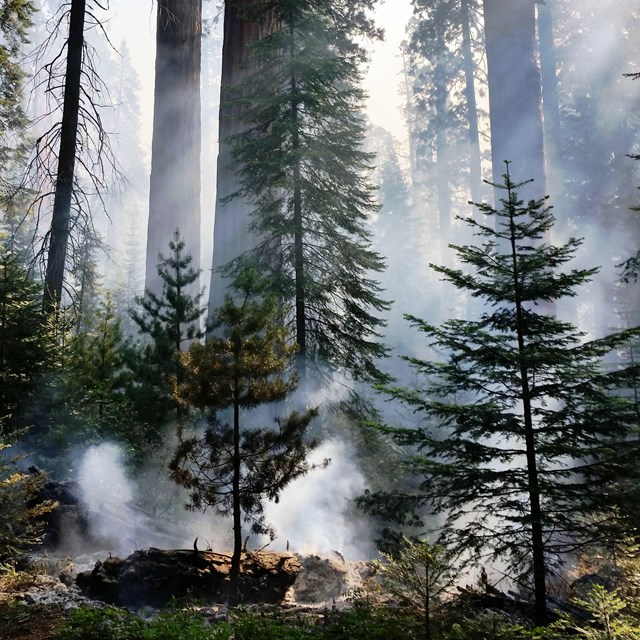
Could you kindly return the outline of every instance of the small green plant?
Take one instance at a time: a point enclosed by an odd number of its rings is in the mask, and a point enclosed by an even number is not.
[[[432,611],[436,609],[445,593],[452,585],[457,575],[452,554],[441,545],[433,545],[427,540],[412,542],[403,537],[398,555],[382,554],[384,561],[376,563],[381,573],[383,585],[389,592],[423,616],[426,640],[432,640]]]
[[[582,598],[573,598],[572,603],[590,613],[590,621],[586,623],[568,618],[564,619],[552,626],[558,629],[566,630],[579,637],[591,640],[640,640],[640,622],[635,618],[627,614],[629,610],[629,603],[621,597],[617,590],[607,590],[603,585],[593,585]]]
[[[203,616],[192,610],[176,610],[165,613],[150,621],[145,621],[130,613],[116,608],[92,609],[80,608],[73,613],[68,623],[57,633],[56,640],[230,640],[233,636],[230,626],[225,624],[208,627]]]

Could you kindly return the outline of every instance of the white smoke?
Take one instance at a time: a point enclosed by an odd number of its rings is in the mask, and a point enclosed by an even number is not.
[[[133,489],[124,471],[122,451],[115,444],[102,444],[88,449],[81,459],[78,472],[78,480],[81,490],[81,499],[88,510],[91,535],[114,546],[116,551],[121,551],[129,547],[135,533],[135,524],[130,515],[133,499]]]
[[[310,463],[319,465],[327,458],[332,461],[326,469],[316,469],[293,483],[283,491],[278,503],[270,503],[266,509],[266,519],[274,527],[277,537],[273,547],[280,550],[285,549],[288,542],[290,550],[297,553],[327,555],[337,550],[347,559],[352,560],[372,557],[373,548],[361,516],[356,513],[353,499],[364,492],[366,485],[365,478],[350,457],[346,445],[338,441],[333,440],[322,443],[310,456]]]

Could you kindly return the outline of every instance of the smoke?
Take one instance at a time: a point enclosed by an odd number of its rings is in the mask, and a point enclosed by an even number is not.
[[[80,497],[88,513],[90,535],[94,546],[118,554],[127,555],[137,549],[151,547],[166,548],[191,547],[197,536],[200,549],[211,548],[218,551],[230,551],[232,544],[232,521],[206,512],[189,512],[183,509],[186,495],[169,480],[164,465],[150,466],[142,473],[133,478],[126,472],[123,451],[116,444],[102,444],[90,447],[81,457],[77,478],[81,491]],[[336,550],[350,560],[371,557],[373,549],[363,516],[355,514],[352,500],[363,491],[366,485],[364,477],[352,459],[345,444],[337,441],[327,441],[315,450],[310,459],[311,465],[321,465],[326,458],[332,459],[327,469],[317,468],[285,489],[278,503],[268,503],[266,510],[267,521],[276,529],[277,538],[271,548],[284,551],[289,544],[290,551],[326,555]],[[259,539],[250,544],[255,547],[264,546],[268,541]]]
[[[137,549],[152,547],[168,549],[172,548],[191,547],[196,536],[200,541],[200,548],[228,549],[230,537],[223,534],[223,522],[210,513],[189,512],[184,509],[186,498],[185,493],[169,480],[165,460],[161,458],[151,459],[146,468],[134,477],[127,472],[122,451],[116,444],[107,443],[91,447],[81,456],[77,478],[81,493],[80,497],[88,513],[90,541],[89,545],[123,555],[127,555]]]
[[[365,520],[354,511],[353,499],[364,492],[366,485],[365,478],[350,456],[347,446],[340,441],[330,440],[320,445],[310,457],[310,463],[319,465],[328,457],[331,461],[329,468],[312,470],[308,475],[297,480],[283,491],[278,503],[270,503],[265,511],[267,520],[275,529],[277,538],[273,545],[274,549],[283,550],[288,546],[295,553],[329,555],[336,550],[349,560],[371,558],[374,552]]]
[[[81,498],[89,513],[90,525],[90,534],[115,546],[115,550],[120,551],[128,547],[134,536],[135,522],[130,518],[133,499],[133,489],[123,469],[123,458],[121,450],[113,443],[90,447],[82,457],[78,472],[78,480],[81,490]]]

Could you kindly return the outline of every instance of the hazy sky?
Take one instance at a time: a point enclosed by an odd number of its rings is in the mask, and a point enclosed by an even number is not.
[[[365,87],[370,96],[368,106],[370,119],[376,124],[389,130],[402,140],[405,136],[404,123],[400,114],[401,99],[398,93],[401,66],[399,56],[399,46],[404,36],[404,30],[411,13],[410,0],[384,0],[377,10],[376,19],[379,26],[385,29],[386,37],[385,42],[377,44],[372,54],[370,68],[365,83]],[[111,17],[108,29],[117,48],[123,38],[127,40],[142,84],[142,109],[145,122],[150,123],[151,118],[154,72],[154,51],[155,5],[151,0],[112,0],[110,13]],[[151,135],[150,124],[147,128],[147,137]]]

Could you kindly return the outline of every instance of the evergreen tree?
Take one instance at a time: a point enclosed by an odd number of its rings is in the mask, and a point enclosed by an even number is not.
[[[379,297],[380,287],[372,277],[383,269],[383,259],[370,248],[369,217],[377,208],[368,175],[371,156],[362,149],[365,128],[360,110],[364,94],[357,86],[361,76],[359,66],[365,53],[354,41],[355,35],[371,29],[362,10],[373,2],[342,3],[335,0],[308,1],[278,0],[255,9],[259,15],[274,12],[278,29],[253,45],[254,71],[241,89],[247,131],[234,137],[234,152],[239,168],[240,187],[235,195],[254,203],[252,229],[260,240],[253,256],[269,276],[282,299],[290,303],[294,313],[290,319],[302,366],[311,364],[342,369],[358,380],[370,381],[384,378],[375,361],[387,352],[378,340],[383,323],[377,314],[389,306]]]
[[[466,207],[470,195],[473,200],[479,200],[481,196],[479,125],[479,114],[476,102],[476,74],[484,52],[484,38],[479,0],[417,0],[413,5],[413,16],[408,26],[406,53],[409,90],[412,100],[412,123],[410,134],[416,155],[416,165],[424,186],[437,196],[440,236],[449,233],[453,212]]]
[[[24,110],[24,92],[23,87],[26,75],[24,67],[24,45],[28,43],[28,31],[32,25],[33,17],[36,10],[34,4],[27,0],[3,0],[0,4],[0,189],[0,230],[8,235],[7,248],[17,255],[22,253],[26,256],[30,253],[33,231],[33,222],[27,214],[29,192],[21,186],[24,161],[28,152],[28,138],[27,134],[28,120]]]
[[[28,32],[32,24],[33,16],[36,10],[34,3],[28,0],[3,0],[0,4],[0,31],[2,38],[0,45],[0,191],[3,200],[15,196],[16,176],[10,173],[17,168],[16,162],[24,161],[27,143],[25,133],[27,126],[27,120],[23,107],[23,85],[25,77],[23,47],[28,41]]]
[[[180,378],[180,366],[176,356],[192,341],[201,338],[203,334],[198,324],[206,309],[201,303],[203,292],[193,295],[193,284],[199,280],[199,272],[191,266],[192,258],[185,251],[185,245],[177,229],[169,245],[169,256],[160,255],[157,268],[162,287],[161,296],[146,289],[144,297],[138,299],[140,309],[132,311],[132,317],[144,339],[142,343],[134,345],[129,363],[134,378],[129,388],[129,393],[140,418],[156,429],[167,422],[176,409],[171,390],[173,378]]]
[[[640,333],[636,328],[591,340],[572,325],[541,312],[539,305],[575,295],[575,288],[591,279],[597,269],[566,270],[581,242],[573,237],[565,245],[553,246],[542,242],[554,221],[544,199],[523,204],[507,171],[503,185],[492,185],[506,193],[500,210],[480,204],[482,213],[495,219],[495,226],[467,220],[483,243],[479,246],[451,246],[469,271],[431,265],[447,281],[487,303],[478,320],[451,320],[438,327],[408,315],[436,351],[445,355],[443,362],[406,358],[426,382],[424,388],[389,388],[388,392],[425,418],[420,427],[389,429],[400,443],[417,447],[417,454],[410,463],[422,482],[415,495],[393,496],[393,504],[428,505],[433,512],[447,514],[441,539],[478,557],[485,551],[506,559],[513,570],[532,569],[537,622],[545,621],[546,581],[552,561],[587,543],[607,543],[628,524],[614,508],[618,477],[638,478],[636,429],[638,424],[637,403],[621,391],[637,381],[638,366],[623,366],[607,371],[601,359]],[[361,502],[374,509],[377,497],[369,495]]]
[[[120,320],[116,315],[112,297],[108,296],[99,302],[95,311],[85,322],[84,328],[72,337],[69,344],[68,365],[65,372],[66,386],[66,395],[74,406],[74,411],[82,422],[86,434],[103,439],[114,438],[125,443],[133,451],[142,455],[150,437],[132,418],[131,405],[124,391],[126,379],[126,350]]]
[[[385,340],[391,349],[397,349],[407,337],[403,315],[415,301],[424,298],[424,279],[427,274],[426,261],[424,257],[426,250],[422,243],[425,227],[422,215],[411,203],[409,188],[401,167],[396,143],[391,134],[382,129],[374,128],[369,134],[368,145],[375,152],[377,161],[376,181],[380,207],[373,227],[373,248],[386,258],[387,267],[380,277],[380,281],[386,293],[393,301],[386,318]]]
[[[195,343],[179,358],[184,369],[182,380],[176,384],[176,397],[188,407],[213,411],[210,423],[204,435],[183,438],[170,465],[172,478],[192,492],[189,508],[202,509],[213,507],[222,515],[232,514],[234,545],[231,567],[231,601],[237,599],[242,543],[242,520],[252,523],[252,532],[275,535],[263,517],[265,500],[277,500],[280,493],[291,481],[311,470],[306,456],[318,443],[304,440],[306,430],[317,411],[312,409],[300,414],[295,412],[275,420],[277,428],[261,427],[249,412],[262,405],[282,400],[295,388],[297,378],[286,371],[297,348],[288,344],[287,330],[282,326],[279,304],[274,296],[260,297],[266,290],[254,271],[245,271],[236,279],[237,302],[230,294],[215,316],[222,336],[210,338],[205,345]],[[229,408],[232,414],[229,423],[219,418],[220,412]]]
[[[47,316],[42,310],[41,285],[33,280],[19,258],[4,245],[0,244],[0,433],[9,433],[25,426],[25,411],[30,398],[45,374],[53,368],[56,350],[54,337]]]

